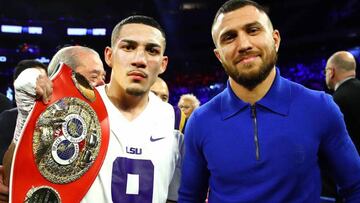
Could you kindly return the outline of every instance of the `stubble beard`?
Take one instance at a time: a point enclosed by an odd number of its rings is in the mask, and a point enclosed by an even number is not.
[[[144,90],[139,88],[133,87],[130,87],[126,88],[126,93],[133,96],[141,96],[145,94],[147,92]]]
[[[140,83],[136,85],[135,86],[131,85],[125,89],[126,93],[133,96],[140,96],[144,95],[150,91],[150,88],[148,87],[142,86]],[[150,87],[154,84],[156,78],[152,80]]]
[[[235,67],[228,67],[227,65],[223,64],[223,66],[225,70],[229,77],[230,77],[237,83],[250,91],[251,91],[255,88],[267,78],[271,71],[274,67],[277,61],[277,54],[274,46],[268,60],[263,60],[265,61],[261,66],[260,64],[259,70],[255,73],[243,74]],[[253,68],[251,67],[256,65],[252,63],[248,63],[250,64],[245,64],[243,68],[248,69]]]

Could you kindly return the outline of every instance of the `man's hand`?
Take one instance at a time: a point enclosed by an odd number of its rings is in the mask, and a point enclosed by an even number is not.
[[[8,202],[9,194],[9,187],[5,185],[4,178],[4,169],[2,165],[0,165],[0,203],[6,203]]]
[[[35,92],[36,90],[36,95],[37,99],[41,99],[42,100],[44,104],[46,104],[50,101],[53,89],[53,85],[51,80],[48,77],[48,76],[42,74],[38,76],[36,83]]]

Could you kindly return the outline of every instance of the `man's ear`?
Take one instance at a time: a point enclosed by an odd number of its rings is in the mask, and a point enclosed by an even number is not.
[[[218,49],[216,48],[213,50],[215,55],[220,62],[221,64],[222,62],[222,60]]]
[[[167,69],[168,61],[168,57],[167,56],[163,56],[163,59],[162,60],[159,74],[162,74]]]
[[[111,61],[112,57],[112,48],[108,46],[107,46],[104,51],[104,56],[106,64],[111,68],[112,68],[112,59]]]
[[[281,40],[280,33],[279,31],[275,29],[273,32],[273,38],[275,45],[275,46],[277,53],[280,45]]]
[[[329,67],[330,74],[330,78],[333,79],[335,78],[335,75],[336,69],[332,67],[330,69]]]

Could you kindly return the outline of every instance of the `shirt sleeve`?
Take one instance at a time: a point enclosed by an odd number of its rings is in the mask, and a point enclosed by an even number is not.
[[[326,100],[325,111],[328,113],[326,117],[326,123],[321,123],[327,127],[325,127],[326,131],[323,135],[320,147],[320,152],[326,159],[329,165],[329,169],[340,189],[340,193],[346,200],[346,202],[360,202],[360,157],[349,135],[348,135],[342,114],[339,109],[330,96],[326,96]]]
[[[18,108],[18,114],[14,136],[13,141],[16,145],[20,137],[27,118],[35,103],[36,96],[36,92],[35,88],[37,79],[41,73],[38,69],[34,68],[28,68],[21,72],[18,77],[14,82],[15,96],[16,103]]]
[[[181,182],[179,192],[179,196],[178,203],[199,203],[205,201],[208,189],[208,184],[209,172],[207,168],[207,164],[202,152],[201,138],[201,134],[198,133],[199,126],[197,123],[196,116],[195,112],[194,112],[186,125],[185,136],[185,152],[182,170]]]
[[[168,200],[175,201],[179,200],[178,199],[178,192],[180,185],[181,174],[181,170],[184,152],[183,147],[184,149],[184,135],[179,131],[181,130],[174,130],[174,136],[176,137],[178,150],[179,153],[178,154],[174,174],[169,187]]]

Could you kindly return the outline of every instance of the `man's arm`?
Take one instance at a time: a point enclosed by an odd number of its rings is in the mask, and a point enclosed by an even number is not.
[[[208,189],[208,184],[209,172],[207,168],[207,164],[202,154],[201,145],[199,141],[198,125],[196,123],[196,116],[194,113],[186,125],[185,136],[185,152],[181,174],[181,182],[179,192],[179,196],[178,203],[184,203],[205,202],[206,197]]]
[[[174,130],[174,135],[177,142],[176,146],[178,149],[178,154],[175,169],[171,182],[169,186],[168,194],[168,198],[167,203],[173,203],[177,202],[178,198],[178,192],[180,185],[181,174],[181,170],[184,153],[184,136],[180,130]]]

